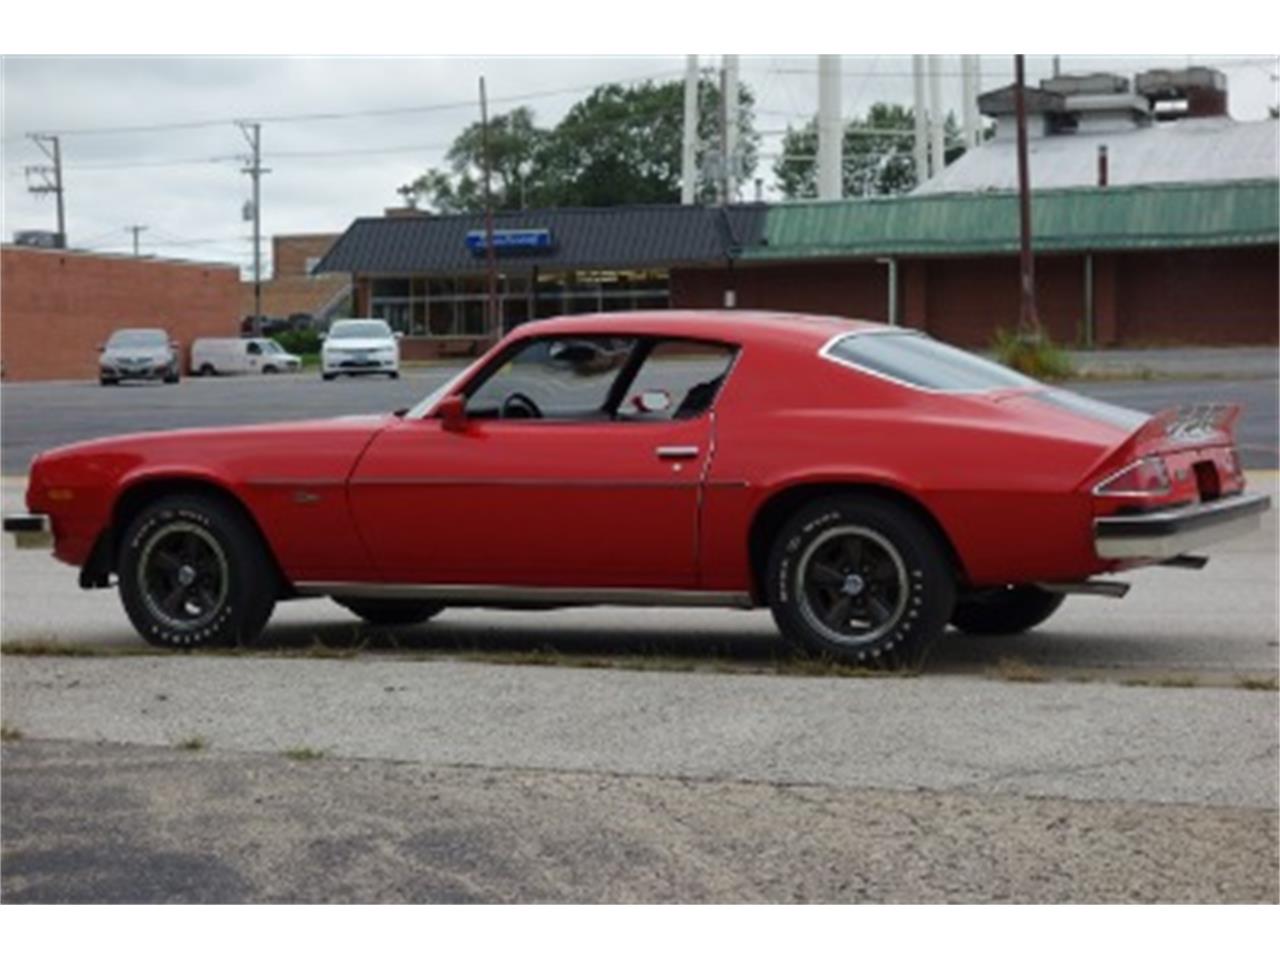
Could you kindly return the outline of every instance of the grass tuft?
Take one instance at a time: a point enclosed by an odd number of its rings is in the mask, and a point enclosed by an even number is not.
[[[5,724],[0,726],[0,741],[7,742],[15,742],[23,739],[24,735],[22,731],[16,727]]]
[[[1074,369],[1070,356],[1062,349],[1053,343],[1047,334],[1041,333],[1038,337],[997,328],[992,341],[992,347],[998,362],[1034,378],[1053,381],[1069,379],[1074,375]]]
[[[284,751],[283,754],[288,759],[301,762],[305,762],[314,761],[322,759],[325,755],[324,751],[308,747],[295,747]]]
[[[991,672],[996,678],[1009,682],[1034,683],[1043,683],[1049,680],[1048,674],[1042,670],[1029,664],[1020,658],[1004,657],[997,662]]]
[[[1193,688],[1201,685],[1196,676],[1185,674],[1175,674],[1144,677],[1129,677],[1120,681],[1123,686],[1175,689]]]
[[[1237,678],[1234,685],[1239,689],[1253,691],[1277,691],[1280,687],[1280,680],[1275,676],[1266,677],[1254,676],[1242,676]]]
[[[199,751],[204,749],[209,745],[206,739],[198,735],[188,737],[178,741],[174,744],[176,749],[187,751]]]

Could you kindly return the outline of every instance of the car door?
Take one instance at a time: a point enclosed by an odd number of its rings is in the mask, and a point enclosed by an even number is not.
[[[713,451],[713,422],[708,403],[676,413],[688,390],[671,391],[666,405],[644,361],[656,344],[636,338],[557,338],[523,341],[514,352],[498,358],[467,386],[467,419],[455,430],[435,418],[405,419],[377,435],[349,483],[352,509],[384,581],[397,583],[609,588],[688,589],[697,587],[699,490]],[[732,348],[715,346],[720,377],[732,359]]]
[[[263,349],[261,341],[255,340],[250,340],[239,346],[239,353],[240,369],[245,372],[252,373],[260,372]]]

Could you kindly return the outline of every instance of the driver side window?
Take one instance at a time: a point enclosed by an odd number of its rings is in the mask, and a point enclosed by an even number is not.
[[[467,416],[474,418],[573,420],[607,419],[610,393],[636,347],[635,338],[603,337],[557,337],[531,341],[489,375],[469,397],[466,406]]]

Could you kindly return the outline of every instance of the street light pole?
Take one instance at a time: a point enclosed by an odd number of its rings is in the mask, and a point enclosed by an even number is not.
[[[1019,197],[1021,293],[1019,333],[1022,338],[1038,341],[1041,337],[1041,329],[1036,305],[1035,292],[1034,263],[1031,244],[1031,215],[1025,101],[1024,91],[1025,79],[1024,55],[1015,55],[1015,99],[1017,146],[1017,166]]]

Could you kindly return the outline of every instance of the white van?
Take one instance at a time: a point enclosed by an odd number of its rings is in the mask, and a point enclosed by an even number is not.
[[[301,367],[301,358],[284,350],[278,343],[268,338],[199,338],[194,341],[191,350],[191,373],[203,376],[222,374],[255,373],[267,374],[298,371]]]

